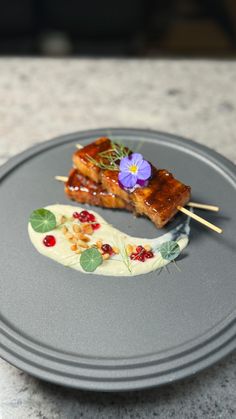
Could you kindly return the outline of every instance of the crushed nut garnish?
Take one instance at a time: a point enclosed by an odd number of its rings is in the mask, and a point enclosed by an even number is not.
[[[78,245],[79,246],[83,248],[88,248],[91,247],[84,242],[79,242]]]
[[[91,224],[85,224],[81,226],[81,229],[83,233],[91,235],[92,233],[93,235],[93,229]]]
[[[75,233],[74,236],[78,239],[80,239],[80,234],[82,233]]]
[[[73,234],[72,234],[69,232],[66,233],[66,237],[69,241],[70,240],[73,238]]]
[[[133,245],[129,244],[126,246],[126,250],[129,257],[133,251]]]
[[[73,224],[72,228],[74,229],[72,230],[76,233],[79,233],[81,231],[81,227],[77,224]]]
[[[65,216],[61,216],[60,223],[63,224],[67,221],[67,220]]]
[[[96,242],[96,245],[98,249],[102,249],[101,248],[103,244],[101,240],[100,240]]]
[[[72,252],[73,251],[76,251],[77,249],[77,245],[75,244],[74,243],[71,247]]]
[[[82,233],[77,233],[78,237],[78,239],[79,239],[85,242],[89,242],[90,240],[90,238],[86,236]]]

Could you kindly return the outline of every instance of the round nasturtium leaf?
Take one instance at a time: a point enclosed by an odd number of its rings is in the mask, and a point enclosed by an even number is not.
[[[179,256],[180,252],[180,248],[179,244],[175,241],[169,241],[164,243],[160,246],[159,250],[163,259],[170,261],[174,260],[175,259]]]
[[[91,248],[86,250],[81,254],[80,260],[80,264],[84,271],[89,272],[93,272],[98,266],[102,264],[103,260],[101,253],[95,248]]]
[[[56,226],[56,218],[54,214],[50,211],[46,209],[42,208],[35,210],[31,213],[29,221],[30,221],[32,227],[36,232],[43,233],[53,230]]]

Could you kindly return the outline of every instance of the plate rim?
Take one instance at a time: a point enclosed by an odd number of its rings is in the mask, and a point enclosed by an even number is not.
[[[118,391],[140,389],[166,384],[191,375],[211,365],[236,348],[236,318],[234,317],[230,323],[209,340],[209,349],[204,352],[207,347],[203,342],[197,350],[193,350],[189,355],[198,353],[195,359],[188,358],[189,354],[180,355],[180,359],[185,359],[184,365],[178,365],[179,356],[177,359],[177,365],[173,364],[172,369],[161,372],[159,367],[164,364],[152,362],[129,366],[125,363],[122,368],[116,365],[103,365],[101,369],[95,368],[95,365],[87,364],[77,366],[77,375],[71,370],[76,367],[73,361],[69,368],[67,364],[65,371],[59,369],[63,365],[59,359],[52,361],[50,353],[45,353],[44,366],[42,364],[42,360],[31,344],[31,349],[12,333],[9,334],[7,323],[0,321],[0,333],[1,337],[0,348],[0,356],[10,363],[39,378],[59,384],[82,389],[108,391]],[[18,167],[24,162],[41,153],[58,146],[80,139],[99,136],[110,133],[117,135],[147,136],[149,139],[167,141],[197,154],[209,160],[219,167],[236,183],[236,166],[232,162],[215,151],[203,145],[177,135],[152,130],[131,128],[101,128],[99,129],[85,130],[59,136],[35,145],[18,154],[10,159],[0,167],[0,184],[12,170]],[[218,346],[211,349],[212,341],[218,342]],[[224,344],[222,341],[224,335]],[[101,372],[103,367],[103,375]]]

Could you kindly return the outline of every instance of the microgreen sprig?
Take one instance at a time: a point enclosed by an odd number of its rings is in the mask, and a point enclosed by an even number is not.
[[[123,144],[116,142],[111,142],[111,146],[109,149],[102,152],[98,153],[98,155],[101,159],[100,161],[95,159],[91,156],[87,155],[88,160],[95,165],[100,168],[104,170],[120,171],[119,170],[119,164],[121,159],[125,157],[128,157],[130,153],[130,150]]]
[[[120,248],[119,249],[122,260],[124,264],[127,268],[130,273],[132,273],[131,265],[131,261],[127,252],[125,245]]]

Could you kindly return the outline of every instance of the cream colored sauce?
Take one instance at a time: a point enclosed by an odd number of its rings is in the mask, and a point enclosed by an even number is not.
[[[99,239],[103,242],[119,248],[120,254],[112,256],[109,260],[104,261],[95,271],[89,274],[116,276],[133,276],[145,274],[160,268],[171,262],[164,260],[158,251],[154,252],[154,257],[144,262],[129,260],[129,266],[127,266],[126,258],[121,257],[125,255],[125,249],[128,244],[141,245],[149,244],[154,249],[163,243],[172,239],[173,232],[171,231],[155,239],[150,239],[134,237],[127,235],[106,222],[98,213],[89,209],[89,212],[95,215],[96,221],[102,226],[92,234],[89,245],[94,245]],[[62,232],[60,226],[47,233],[38,233],[34,231],[29,223],[28,228],[29,236],[34,247],[42,254],[52,259],[61,264],[85,273],[80,264],[80,256],[70,249],[71,245]],[[65,216],[71,218],[73,213],[82,211],[84,208],[67,205],[61,205],[57,204],[44,207],[55,214],[58,224],[60,223],[61,216]],[[179,233],[179,235],[175,233],[175,239],[180,247],[181,251],[188,245],[188,233]],[[53,247],[46,247],[43,243],[44,236],[52,234],[56,239],[56,245]],[[65,224],[70,230],[72,227],[72,220]]]

